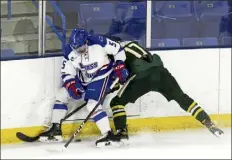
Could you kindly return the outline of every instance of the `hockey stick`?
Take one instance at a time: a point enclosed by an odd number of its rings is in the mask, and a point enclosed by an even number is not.
[[[98,107],[108,94],[111,93],[111,92],[107,93],[104,94],[104,95],[92,110],[81,124],[79,127],[69,139],[65,144],[64,147],[65,150],[71,142],[77,135],[81,131],[85,124],[89,119]],[[114,86],[118,83],[119,79],[120,78],[117,78],[110,87],[110,90],[112,90]]]
[[[127,87],[129,85],[130,81],[132,81],[136,76],[136,74],[132,75],[122,87],[117,94],[119,98],[120,98]]]
[[[38,134],[37,136],[29,136],[21,132],[17,132],[16,135],[16,137],[22,141],[27,142],[34,142],[38,140],[42,134],[43,132]],[[85,102],[85,103],[78,107],[74,110],[68,114],[62,119],[61,118],[60,124],[62,125],[63,122],[70,117],[75,113],[81,109],[86,106],[87,102]]]
[[[62,126],[62,123],[74,114],[81,109],[86,106],[87,102],[85,102],[85,103],[78,107],[74,110],[68,114],[62,119],[61,119],[60,123]]]

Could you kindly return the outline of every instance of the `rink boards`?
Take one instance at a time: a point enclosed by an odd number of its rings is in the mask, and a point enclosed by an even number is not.
[[[9,61],[2,61],[1,64],[1,94],[1,143],[15,143],[19,142],[15,136],[16,131],[21,131],[30,135],[34,135],[42,129],[44,125],[48,124],[55,93],[61,84],[60,77],[60,73],[61,57],[46,58],[25,60]],[[156,53],[160,55],[165,65],[177,80],[184,91],[197,101],[211,116],[221,127],[231,127],[231,49],[197,49],[195,50],[183,50],[157,51]],[[160,94],[153,92],[145,95],[137,100],[135,104],[129,104],[126,106],[127,114],[131,117],[128,122],[130,133],[134,133],[137,131],[153,130],[154,131],[166,131],[170,130],[202,127],[200,123],[196,121],[190,115],[186,113],[178,106],[176,102],[167,102]],[[82,132],[82,136],[94,135],[99,133],[96,127],[93,123],[88,123]],[[66,136],[76,129],[77,124],[65,124],[63,130]],[[84,119],[88,112],[84,109],[80,112],[69,119],[75,118]],[[108,114],[111,116],[110,110],[106,108]],[[69,106],[76,106],[75,101]],[[108,100],[105,105],[107,107]]]
[[[128,120],[128,124],[129,134],[135,134],[141,132],[163,132],[176,130],[191,129],[203,128],[201,124],[194,119],[193,117],[189,116],[179,116],[177,117],[166,117],[146,118],[130,119]],[[35,127],[16,128],[10,129],[2,129],[1,132],[1,144],[14,143],[20,143],[21,141],[15,136],[16,132],[20,132],[19,131],[31,136],[35,136],[38,135],[38,132],[45,129],[47,127],[37,126]],[[231,114],[223,114],[219,115],[217,114],[215,115],[211,115],[212,120],[217,123],[217,125],[223,128],[227,127],[231,127]],[[100,135],[100,133],[95,124],[91,121],[86,124],[82,131],[76,138],[92,136],[96,135]],[[74,133],[80,124],[80,122],[78,123],[69,124],[65,124],[62,126],[62,130],[65,138],[67,138]],[[114,127],[111,120],[111,127],[114,128]]]

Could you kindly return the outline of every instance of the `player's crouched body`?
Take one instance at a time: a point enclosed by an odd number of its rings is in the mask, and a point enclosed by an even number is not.
[[[114,135],[110,127],[108,116],[102,108],[102,106],[104,95],[110,92],[110,87],[115,79],[119,77],[119,83],[124,85],[129,75],[128,71],[125,67],[124,60],[125,62],[126,57],[125,53],[120,44],[100,36],[89,35],[87,31],[83,29],[74,29],[70,37],[68,46],[67,45],[61,69],[63,83],[63,87],[58,91],[52,113],[52,127],[45,132],[40,137],[40,141],[62,141],[62,133],[60,124],[60,120],[64,118],[67,113],[68,108],[67,104],[70,99],[78,100],[82,98],[87,102],[86,107],[90,113],[98,103],[100,104],[91,116],[100,131],[102,136],[95,143],[97,147],[112,145],[116,144],[116,145],[120,144],[120,138]],[[112,55],[113,59],[109,59],[108,55]]]
[[[129,84],[120,98],[117,96],[112,99],[110,104],[113,114],[113,118],[115,126],[117,130],[117,136],[124,140],[128,140],[127,119],[126,113],[124,108],[127,103],[133,103],[140,97],[151,91],[155,91],[161,94],[169,101],[173,100],[177,102],[182,109],[189,113],[197,120],[209,129],[214,135],[219,136],[223,134],[223,131],[217,127],[212,122],[209,116],[200,105],[181,89],[178,83],[168,70],[169,69],[165,68],[161,59],[157,54],[152,55],[147,51],[135,42],[128,42],[124,47],[127,58],[125,62],[128,69],[131,74],[136,74],[136,77]],[[135,52],[140,55],[144,55],[145,52],[150,55],[150,60],[136,58],[132,52],[130,52],[131,50]]]

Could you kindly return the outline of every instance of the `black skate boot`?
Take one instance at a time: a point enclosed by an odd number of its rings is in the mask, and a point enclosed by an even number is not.
[[[44,142],[59,142],[63,141],[62,137],[62,133],[60,124],[56,123],[53,123],[51,127],[46,131],[43,133],[41,133],[41,135],[39,139],[39,141]]]
[[[95,142],[96,146],[100,148],[100,147],[109,146],[119,146],[121,145],[120,138],[116,137],[113,133],[112,131],[107,131],[109,132],[105,135],[104,135],[101,137]]]
[[[120,129],[117,130],[116,137],[120,138],[120,141],[124,143],[122,144],[128,145],[129,144],[129,140],[128,131],[127,127]]]
[[[217,127],[216,126],[216,125],[209,120],[204,120],[203,123],[209,130],[211,133],[218,137],[222,136],[224,133],[222,130]]]

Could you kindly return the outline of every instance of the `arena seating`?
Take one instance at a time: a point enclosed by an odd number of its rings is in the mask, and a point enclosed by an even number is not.
[[[166,1],[152,1],[151,34],[151,46],[153,49],[179,47],[200,47],[231,46],[232,26],[232,4],[229,0],[213,1]],[[98,34],[107,34],[121,37],[126,40],[137,40],[141,45],[145,46],[146,34],[146,16],[147,14],[146,1],[85,1],[56,1],[57,4],[66,17],[67,35],[68,39],[71,31],[75,27],[81,27]],[[26,1],[11,1],[11,14],[12,16],[9,20],[7,13],[8,13],[6,1],[1,1],[1,49],[5,49],[1,53],[8,54],[12,56],[12,52],[7,48],[12,48],[14,55],[20,55],[23,53],[30,54],[38,51],[38,11],[31,0]],[[46,29],[46,51],[52,51],[61,50],[61,42],[47,24]],[[61,19],[53,10],[51,6],[47,5],[47,14],[51,20],[58,28],[62,28]]]

